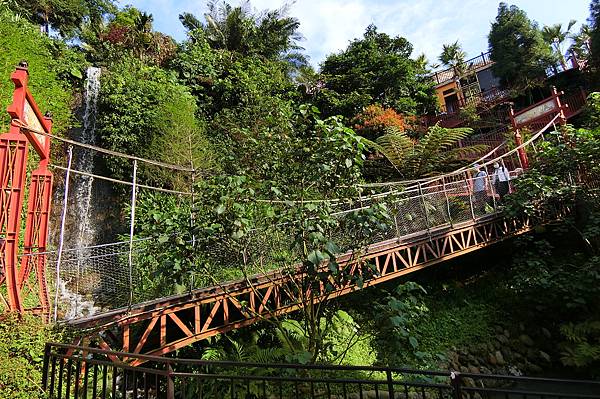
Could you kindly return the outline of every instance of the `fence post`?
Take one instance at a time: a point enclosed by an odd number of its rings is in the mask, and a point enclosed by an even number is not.
[[[133,239],[135,223],[136,197],[137,199],[137,160],[134,160],[133,167],[132,193],[131,198],[130,224],[129,247],[128,257],[129,275],[129,306],[131,306],[133,302]]]
[[[451,384],[453,388],[453,393],[454,399],[462,399],[462,394],[461,390],[462,382],[462,378],[461,373],[456,371],[452,371],[450,374],[451,382]]]
[[[49,343],[46,343],[45,345],[43,363],[42,383],[42,387],[44,391],[46,391],[47,385],[48,372],[49,364],[49,360],[51,352],[51,348]]]
[[[442,181],[444,194],[446,203],[448,217],[448,221],[449,221],[451,227],[453,227],[452,217],[451,213],[451,209],[450,205],[449,198],[446,187],[445,178],[446,177],[442,177]]]
[[[391,370],[388,369],[386,372],[387,378],[388,390],[389,398],[391,399],[395,398],[393,382],[392,374]]]
[[[166,398],[169,399],[175,399],[175,390],[173,378],[172,374],[174,372],[170,363],[167,363],[167,376],[166,374],[167,382],[167,387]]]
[[[469,197],[469,201],[472,218],[474,220],[476,219],[473,202],[471,186],[470,188],[468,179],[467,175],[467,172],[465,172],[465,176],[464,180],[465,182],[465,186],[468,192]]]

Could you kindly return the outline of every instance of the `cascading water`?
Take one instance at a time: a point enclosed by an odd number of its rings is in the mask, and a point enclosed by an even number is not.
[[[72,236],[69,241],[71,247],[75,249],[76,255],[77,262],[71,262],[68,268],[58,277],[58,287],[62,303],[67,305],[64,318],[69,319],[90,315],[97,311],[93,298],[87,298],[79,294],[79,286],[81,278],[81,274],[86,272],[90,265],[88,265],[91,254],[87,247],[94,243],[96,236],[96,230],[92,217],[92,200],[94,177],[74,173],[71,182],[73,195],[69,200],[69,212],[76,223],[72,232]],[[95,131],[97,108],[97,102],[99,94],[101,69],[96,67],[88,67],[87,72],[87,77],[85,86],[84,101],[83,127],[77,141],[86,144],[95,145],[96,138]],[[94,170],[94,153],[89,150],[80,148],[74,152],[73,170],[92,174]]]
[[[75,240],[75,247],[80,248],[89,246],[93,241],[95,237],[95,227],[91,222],[90,214],[93,184],[94,178],[90,176],[78,175],[76,179],[78,183],[75,188],[75,205],[76,213],[80,219],[78,225],[77,234]],[[100,79],[101,69],[96,67],[89,67],[87,70],[87,77],[85,91],[85,106],[83,120],[83,128],[79,142],[86,144],[95,145],[95,129],[97,110],[97,103],[100,87]],[[82,150],[79,153],[74,165],[76,170],[87,173],[92,173],[94,166],[94,153],[88,150]]]

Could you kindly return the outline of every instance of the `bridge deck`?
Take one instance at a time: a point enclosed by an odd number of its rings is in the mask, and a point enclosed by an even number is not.
[[[287,273],[278,270],[244,280],[231,281],[222,285],[198,289],[186,294],[172,296],[138,304],[128,308],[122,308],[67,323],[73,327],[88,329],[88,338],[93,337],[100,340],[100,346],[105,349],[119,349],[125,352],[163,355],[203,339],[266,319],[275,317],[297,310],[310,300],[317,302],[344,295],[359,288],[353,283],[333,284],[333,289],[326,290],[323,283],[318,291],[311,293],[309,289],[298,289],[303,276],[299,268],[295,272]],[[364,275],[364,287],[375,285],[496,243],[531,230],[532,226],[529,219],[508,219],[499,214],[490,214],[484,217],[454,225],[447,225],[370,245],[364,254],[347,253],[338,259],[342,267],[350,268],[350,274],[362,273],[360,265],[368,261],[375,265],[376,272],[370,276]],[[101,330],[106,334],[98,335]]]

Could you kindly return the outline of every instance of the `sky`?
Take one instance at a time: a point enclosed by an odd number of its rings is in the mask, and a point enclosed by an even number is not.
[[[431,62],[435,62],[441,51],[442,45],[459,40],[469,59],[487,51],[487,37],[491,22],[496,18],[499,1],[495,0],[295,0],[289,8],[289,15],[298,18],[300,22],[300,33],[305,37],[299,44],[304,47],[312,65],[316,67],[327,55],[342,51],[354,38],[360,38],[369,24],[375,24],[379,31],[394,36],[399,35],[405,37],[413,44],[415,57],[423,52]],[[190,12],[201,19],[206,9],[206,0],[120,0],[121,5],[129,4],[154,15],[154,29],[170,35],[179,41],[185,40],[185,32],[177,17],[183,12]],[[565,26],[571,18],[579,21],[572,31],[576,31],[589,15],[589,0],[515,0],[507,3],[513,4],[526,11],[530,19],[537,21],[540,26],[561,23]],[[251,5],[257,10],[276,9],[290,2],[274,0],[251,0]],[[228,0],[231,5],[238,5],[240,0]]]

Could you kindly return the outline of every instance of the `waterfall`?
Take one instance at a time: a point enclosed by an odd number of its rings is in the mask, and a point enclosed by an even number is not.
[[[68,257],[72,258],[63,263],[63,269],[57,279],[57,287],[60,297],[60,302],[66,305],[65,319],[69,319],[90,315],[98,311],[93,298],[80,295],[80,285],[84,280],[83,275],[87,273],[92,265],[89,257],[93,255],[91,250],[84,248],[95,244],[96,234],[96,228],[92,215],[94,209],[92,200],[94,177],[73,173],[71,182],[73,194],[70,199],[69,210],[74,224],[69,246],[74,249]],[[77,141],[87,144],[94,145],[96,140],[95,131],[97,108],[97,102],[99,94],[101,69],[96,67],[88,67],[87,72],[87,78],[85,83],[83,125]],[[74,151],[73,170],[89,173],[94,173],[94,152],[87,149],[75,147]]]
[[[75,212],[79,219],[75,242],[75,248],[85,247],[93,244],[96,232],[90,216],[93,184],[94,178],[89,176],[78,175],[75,190]],[[95,145],[95,129],[97,110],[97,103],[100,87],[100,79],[101,69],[96,67],[89,67],[87,70],[87,78],[85,88],[85,103],[82,134],[79,141],[86,144]],[[87,173],[93,173],[94,165],[94,152],[87,150],[80,150],[78,156],[74,164],[75,169]]]

